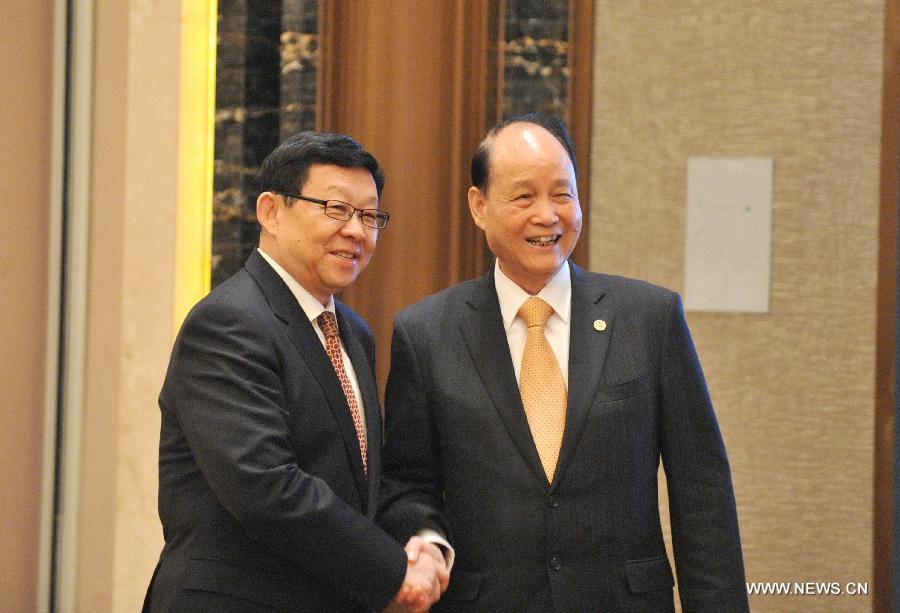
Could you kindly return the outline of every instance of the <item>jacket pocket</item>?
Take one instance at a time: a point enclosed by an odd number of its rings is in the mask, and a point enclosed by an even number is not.
[[[667,556],[660,556],[651,558],[626,561],[626,574],[629,587],[633,594],[647,593],[652,591],[673,588],[674,580]]]
[[[226,595],[280,610],[297,610],[298,603],[321,598],[321,594],[304,590],[304,582],[289,574],[274,574],[253,567],[238,566],[221,561],[194,559],[188,561],[184,574],[183,587],[188,590],[196,590]],[[321,602],[326,605],[331,603]]]
[[[637,377],[627,381],[610,385],[602,383],[598,386],[594,401],[596,403],[601,403],[617,401],[652,392],[654,391],[654,382],[652,377],[648,372]]]

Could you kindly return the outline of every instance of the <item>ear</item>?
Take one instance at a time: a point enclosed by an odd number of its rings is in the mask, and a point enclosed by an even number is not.
[[[471,186],[467,193],[470,212],[473,218],[474,222],[480,229],[484,230],[484,211],[487,201],[485,194],[476,186]]]
[[[278,209],[277,196],[272,192],[267,191],[262,193],[257,197],[256,208],[256,213],[257,219],[262,229],[272,235],[276,235],[278,228]]]

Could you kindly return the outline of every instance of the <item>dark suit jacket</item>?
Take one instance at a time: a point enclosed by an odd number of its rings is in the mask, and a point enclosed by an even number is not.
[[[361,611],[385,607],[401,585],[407,565],[403,547],[373,523],[380,474],[382,425],[374,373],[374,344],[369,330],[360,318],[340,303],[336,307],[341,336],[355,370],[366,411],[369,446],[369,477],[364,475],[356,434],[342,389],[319,338],[291,292],[270,265],[254,250],[244,269],[212,292],[189,313],[176,340],[160,400],[161,413],[159,511],[166,542],[144,606],[147,611]]]
[[[522,406],[492,275],[451,287],[404,310],[396,317],[386,401],[385,486],[382,523],[401,540],[422,523],[445,521],[455,544],[456,558],[448,591],[434,611],[671,611],[673,578],[663,541],[658,508],[657,473],[661,457],[667,477],[676,565],[683,610],[707,612],[747,611],[747,600],[734,497],[725,450],[677,294],[636,280],[584,272],[571,263],[572,287],[568,411],[557,473],[548,487]],[[606,330],[595,330],[595,320],[605,321]]]

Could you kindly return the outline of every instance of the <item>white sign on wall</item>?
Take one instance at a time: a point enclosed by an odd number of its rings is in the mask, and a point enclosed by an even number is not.
[[[685,306],[687,310],[703,311],[764,313],[769,311],[771,256],[771,227],[773,158],[725,158],[691,157],[687,163],[685,277]]]

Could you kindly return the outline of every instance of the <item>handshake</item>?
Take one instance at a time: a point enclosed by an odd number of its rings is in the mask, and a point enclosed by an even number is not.
[[[446,590],[449,583],[449,572],[443,554],[435,544],[427,542],[420,537],[416,536],[411,538],[405,547],[408,563],[402,587],[384,613],[397,613],[402,612],[423,613],[429,610]]]

